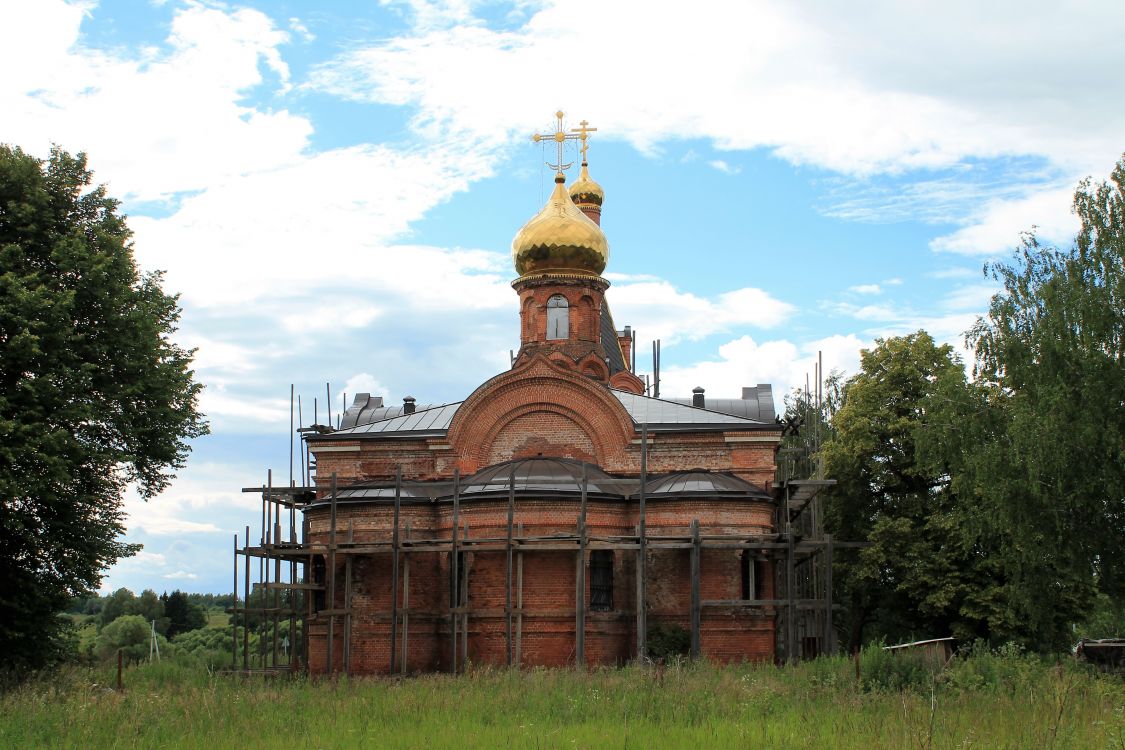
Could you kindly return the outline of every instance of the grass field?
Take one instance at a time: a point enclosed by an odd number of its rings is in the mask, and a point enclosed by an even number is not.
[[[111,669],[80,669],[32,682],[0,696],[0,746],[18,748],[191,748],[200,747],[277,748],[627,748],[1119,748],[1125,750],[1125,686],[1120,677],[1099,674],[1073,664],[1055,665],[1029,656],[985,654],[959,661],[936,678],[867,653],[860,683],[849,659],[823,659],[793,668],[751,665],[721,668],[703,664],[657,669],[623,668],[581,673],[565,670],[475,670],[466,676],[431,675],[404,679],[364,679],[328,681],[248,679],[210,674],[196,665],[167,661],[126,670],[124,692],[111,691]]]

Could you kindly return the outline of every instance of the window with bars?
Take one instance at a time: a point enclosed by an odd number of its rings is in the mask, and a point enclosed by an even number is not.
[[[614,553],[610,550],[593,550],[590,556],[590,611],[610,611],[613,607],[613,573]]]

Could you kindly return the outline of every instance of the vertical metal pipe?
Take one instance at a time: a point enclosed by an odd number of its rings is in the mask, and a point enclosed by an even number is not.
[[[390,644],[390,656],[389,673],[393,675],[396,671],[396,658],[398,607],[399,548],[399,528],[401,504],[401,465],[396,465],[394,509],[393,514],[392,540],[391,611]]]

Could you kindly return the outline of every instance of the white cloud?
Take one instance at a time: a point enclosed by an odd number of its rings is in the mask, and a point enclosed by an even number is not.
[[[730,175],[736,175],[741,173],[741,167],[734,166],[723,160],[713,160],[708,162],[708,165],[720,172]]]
[[[263,67],[270,71],[276,92],[285,92],[290,74],[278,50],[288,39],[262,12],[246,9],[228,12],[194,3],[175,11],[165,50],[143,47],[134,52],[84,48],[78,31],[82,14],[73,6],[46,0],[23,5],[0,23],[0,70],[0,111],[4,112],[4,139],[35,153],[44,153],[53,141],[72,151],[85,150],[91,154],[91,165],[116,195],[144,199],[163,199],[179,191],[204,189],[219,181],[249,172],[273,168],[299,158],[313,129],[307,120],[284,111],[258,110],[243,103],[246,93],[264,84]]]
[[[762,289],[744,288],[723,293],[712,299],[681,291],[666,280],[615,285],[607,295],[617,325],[643,325],[645,338],[659,338],[668,343],[683,339],[697,339],[738,326],[772,328],[786,320],[795,310],[794,306],[773,297]]]
[[[1078,228],[1078,221],[1071,211],[1073,190],[1072,186],[1044,189],[1018,199],[989,201],[968,225],[951,234],[936,238],[929,243],[933,250],[970,255],[997,255],[1017,247],[1021,233],[1035,228],[1038,235],[1047,241],[1064,244],[1073,237]]]
[[[849,287],[849,291],[859,294],[872,295],[880,294],[882,290],[879,284],[863,284]]]
[[[177,570],[177,571],[169,573],[163,575],[161,578],[175,580],[196,580],[199,576],[195,573],[183,570]]]
[[[997,283],[979,283],[959,286],[946,295],[941,304],[945,309],[953,311],[963,311],[967,310],[980,313],[988,309],[992,296],[1002,289]]]
[[[783,395],[798,387],[803,388],[807,379],[814,380],[818,352],[822,352],[823,364],[826,374],[835,369],[848,373],[857,372],[859,365],[859,350],[871,344],[853,334],[831,336],[798,344],[782,339],[759,343],[749,336],[743,336],[721,345],[718,350],[718,358],[688,365],[663,367],[661,374],[661,393],[678,396],[689,394],[694,387],[702,386],[711,397],[726,398],[739,396],[743,386],[767,383],[772,384],[776,403],[780,405]]]
[[[413,34],[348,51],[316,73],[312,86],[361,100],[416,107],[418,130],[466,130],[483,142],[537,127],[525,119],[528,112],[553,112],[559,101],[581,102],[581,116],[647,150],[671,138],[705,137],[724,149],[771,148],[785,159],[855,174],[952,165],[967,157],[1039,154],[1080,169],[1102,168],[1117,156],[1125,115],[1119,106],[1125,83],[1107,71],[1119,69],[1124,59],[1118,42],[1125,24],[1112,1],[1078,3],[1074,9],[1039,4],[1036,10],[958,2],[934,9],[887,1],[857,12],[851,7],[802,9],[798,6],[733,0],[684,13],[652,9],[640,14],[629,4],[603,4],[594,18],[564,3],[548,3],[521,25],[490,30],[463,2],[421,12]],[[598,76],[560,77],[544,88],[540,76],[578,49],[614,50],[600,58]],[[951,56],[950,40],[961,40]]]

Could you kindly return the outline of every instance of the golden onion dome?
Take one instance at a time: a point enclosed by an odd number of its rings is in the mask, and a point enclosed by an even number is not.
[[[598,225],[584,214],[574,203],[564,186],[565,178],[561,172],[555,176],[555,187],[544,208],[521,228],[512,241],[512,251],[515,268],[521,276],[544,272],[557,272],[601,276],[609,259],[608,240]]]
[[[590,177],[587,163],[583,161],[579,177],[569,188],[569,195],[576,204],[591,204],[601,206],[604,199],[604,191],[600,185]]]

